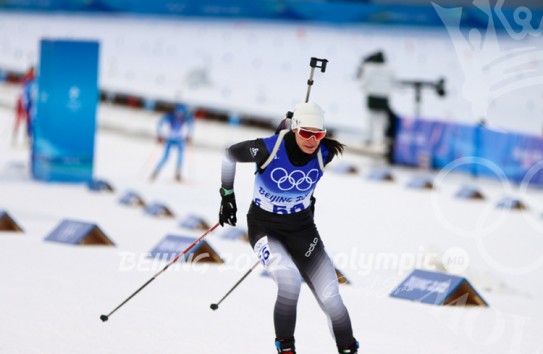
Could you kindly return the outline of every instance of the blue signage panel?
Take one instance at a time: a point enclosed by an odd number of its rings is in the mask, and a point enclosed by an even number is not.
[[[496,206],[497,208],[506,209],[526,209],[526,206],[518,199],[511,197],[508,196],[504,197],[498,202]]]
[[[482,193],[476,187],[468,185],[464,185],[457,191],[455,195],[457,198],[464,199],[484,199],[484,197]]]
[[[88,183],[88,187],[90,191],[100,192],[105,191],[112,192],[115,190],[114,189],[107,181],[99,179],[93,179],[92,181]]]
[[[208,229],[209,227],[207,222],[201,217],[196,215],[190,214],[185,217],[180,223],[180,227],[186,228],[189,229]]]
[[[369,173],[368,178],[370,180],[381,181],[386,180],[390,181],[394,180],[394,178],[390,169],[386,168],[376,168]]]
[[[99,45],[96,41],[42,40],[40,44],[40,54],[37,103],[33,126],[32,154],[31,159],[33,177],[38,180],[64,182],[87,182],[92,181],[96,122],[96,110],[99,97],[98,80],[98,67]]]
[[[221,235],[221,238],[229,240],[233,240],[242,239],[247,237],[247,232],[244,230],[240,228],[236,227],[227,227],[229,228],[224,228],[224,230]]]
[[[440,305],[443,304],[450,294],[461,284],[464,279],[463,278],[447,274],[419,270],[415,270],[389,295],[396,297],[424,303]]]
[[[472,302],[470,301],[467,303],[472,304],[487,305],[485,301],[476,292],[465,278],[449,274],[415,269],[389,296],[430,304],[442,305],[460,295],[454,293],[463,285],[466,287],[464,293],[476,298],[477,300]]]
[[[143,200],[136,192],[132,191],[126,191],[124,195],[123,194],[119,200],[119,203],[126,205],[133,205],[144,206],[145,204]]]
[[[44,239],[47,241],[51,241],[70,244],[75,245],[80,243],[96,226],[95,224],[77,221],[69,220],[64,220]]]
[[[356,166],[350,163],[346,163],[340,162],[342,163],[337,163],[332,167],[332,171],[339,174],[356,174],[357,170]]]
[[[197,238],[185,236],[168,235],[158,243],[150,252],[149,257],[162,260],[170,261],[192,244]],[[183,256],[183,260],[187,260],[191,254],[197,251],[201,247],[202,247],[205,241],[201,241],[196,245],[188,252]]]
[[[415,176],[408,182],[407,186],[408,188],[419,189],[433,189],[433,183],[431,178],[424,176]]]
[[[171,217],[174,215],[173,214],[168,207],[160,203],[155,202],[148,205],[144,208],[144,212],[149,215],[153,216],[162,217]]]

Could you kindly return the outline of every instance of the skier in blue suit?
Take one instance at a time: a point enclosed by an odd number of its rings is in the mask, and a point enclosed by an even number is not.
[[[157,178],[159,173],[169,159],[170,151],[174,146],[178,151],[175,172],[175,179],[181,182],[181,172],[183,164],[184,148],[186,141],[190,143],[194,128],[194,121],[192,115],[184,104],[177,104],[174,110],[163,115],[157,124],[157,138],[158,142],[164,144],[164,152],[161,158],[150,177],[150,180],[153,181]]]

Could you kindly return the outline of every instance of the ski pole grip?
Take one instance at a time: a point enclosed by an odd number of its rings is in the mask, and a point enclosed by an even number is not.
[[[320,68],[323,73],[325,72],[327,63],[329,61],[326,59],[320,59],[315,57],[311,57],[310,62],[310,67],[315,68]],[[320,66],[318,65],[320,62]]]

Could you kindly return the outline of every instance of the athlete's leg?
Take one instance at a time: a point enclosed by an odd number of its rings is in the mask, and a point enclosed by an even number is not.
[[[347,346],[355,342],[350,317],[339,292],[339,286],[337,276],[334,265],[326,252],[322,241],[316,229],[307,231],[310,237],[302,237],[293,242],[289,242],[289,248],[295,255],[295,262],[301,274],[311,290],[322,309],[329,319],[333,335],[338,346]]]
[[[370,110],[370,115],[371,129],[370,131],[372,144],[379,147],[383,146],[385,142],[385,135],[387,127],[387,121],[388,119],[386,111],[378,110]]]
[[[17,100],[14,125],[13,127],[12,138],[12,143],[15,144],[17,140],[19,129],[19,127],[24,120],[25,118],[25,113],[21,98],[19,97]]]
[[[164,151],[162,156],[155,168],[150,178],[152,180],[154,180],[158,175],[158,174],[164,166],[167,161],[169,157],[170,151],[172,146],[172,142],[169,140],[167,140],[164,147]]]
[[[184,142],[181,140],[175,142],[175,146],[177,147],[178,153],[176,164],[175,177],[177,180],[181,180],[181,173],[183,164],[184,148]]]
[[[277,285],[278,289],[274,312],[274,322],[276,334],[276,338],[281,339],[293,338],[296,324],[297,306],[302,282],[302,278],[290,255],[281,242],[271,237],[264,236],[256,242],[254,249],[265,268]]]

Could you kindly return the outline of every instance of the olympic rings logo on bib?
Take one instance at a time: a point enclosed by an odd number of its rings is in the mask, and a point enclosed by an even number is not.
[[[275,168],[270,174],[271,180],[276,183],[279,189],[283,191],[288,191],[294,188],[300,191],[306,191],[310,189],[318,180],[320,171],[317,169],[312,169],[306,174],[301,170],[294,170],[289,174],[286,169],[282,168]]]

